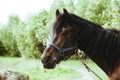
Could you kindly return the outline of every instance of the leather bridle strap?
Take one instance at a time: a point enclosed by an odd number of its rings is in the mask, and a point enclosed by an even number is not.
[[[77,52],[76,48],[77,50],[77,45],[73,46],[74,47],[64,48],[58,47],[57,45],[52,42],[51,42],[47,44],[52,46],[60,52],[60,57],[61,55],[64,59],[65,60],[69,58],[69,57],[73,55],[66,55],[65,52],[75,49],[75,53],[77,53],[76,50]]]

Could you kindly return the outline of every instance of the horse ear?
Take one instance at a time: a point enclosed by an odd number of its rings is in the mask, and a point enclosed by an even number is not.
[[[63,13],[66,14],[68,14],[68,11],[65,9],[63,9]]]
[[[58,9],[56,11],[56,17],[57,19],[60,15],[60,13]]]

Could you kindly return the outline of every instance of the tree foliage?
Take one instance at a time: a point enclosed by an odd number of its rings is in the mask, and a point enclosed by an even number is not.
[[[56,9],[58,9],[62,12],[65,7],[69,12],[77,14],[79,16],[94,22],[97,23],[106,28],[114,28],[120,30],[120,18],[119,20],[120,14],[120,1],[118,0],[55,0],[53,4],[51,5],[50,9],[46,10],[42,10],[39,12],[34,14],[30,14],[26,16],[26,20],[21,20],[21,19],[18,15],[14,14],[11,15],[7,18],[9,18],[8,22],[4,25],[0,24],[1,25],[5,27],[0,28],[0,42],[3,44],[0,44],[0,55],[2,55],[1,51],[5,51],[5,55],[8,56],[21,56],[27,58],[40,58],[40,56],[44,48],[44,46],[48,38],[49,32],[50,34],[52,23],[55,21],[53,21],[55,18],[55,13]],[[2,50],[1,48],[2,46]],[[4,52],[3,53],[4,55]]]

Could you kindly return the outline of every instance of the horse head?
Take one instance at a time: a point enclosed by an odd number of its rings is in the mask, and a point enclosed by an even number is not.
[[[63,14],[60,14],[59,10],[56,10],[56,14],[55,15],[56,17],[55,22],[52,29],[52,39],[48,44],[46,48],[43,53],[41,60],[44,66],[44,68],[46,68],[50,69],[55,68],[56,64],[60,63],[62,60],[66,60],[76,52],[77,48],[76,30],[75,28],[74,19],[70,15],[66,9],[63,9]]]

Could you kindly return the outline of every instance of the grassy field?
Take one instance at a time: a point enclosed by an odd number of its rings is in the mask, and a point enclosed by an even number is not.
[[[30,76],[30,80],[100,80],[97,77],[90,72],[87,71],[87,70],[80,61],[72,60],[70,60],[64,61],[57,66],[56,67],[55,69],[48,70],[43,68],[42,65],[41,61],[39,60],[25,60],[21,58],[16,58],[4,57],[0,57],[0,70],[8,69],[9,70],[16,71],[21,73],[26,74]],[[103,71],[96,66],[93,62],[89,60],[88,62],[87,60],[87,65],[96,73],[104,80],[108,80],[107,76],[103,73]]]

